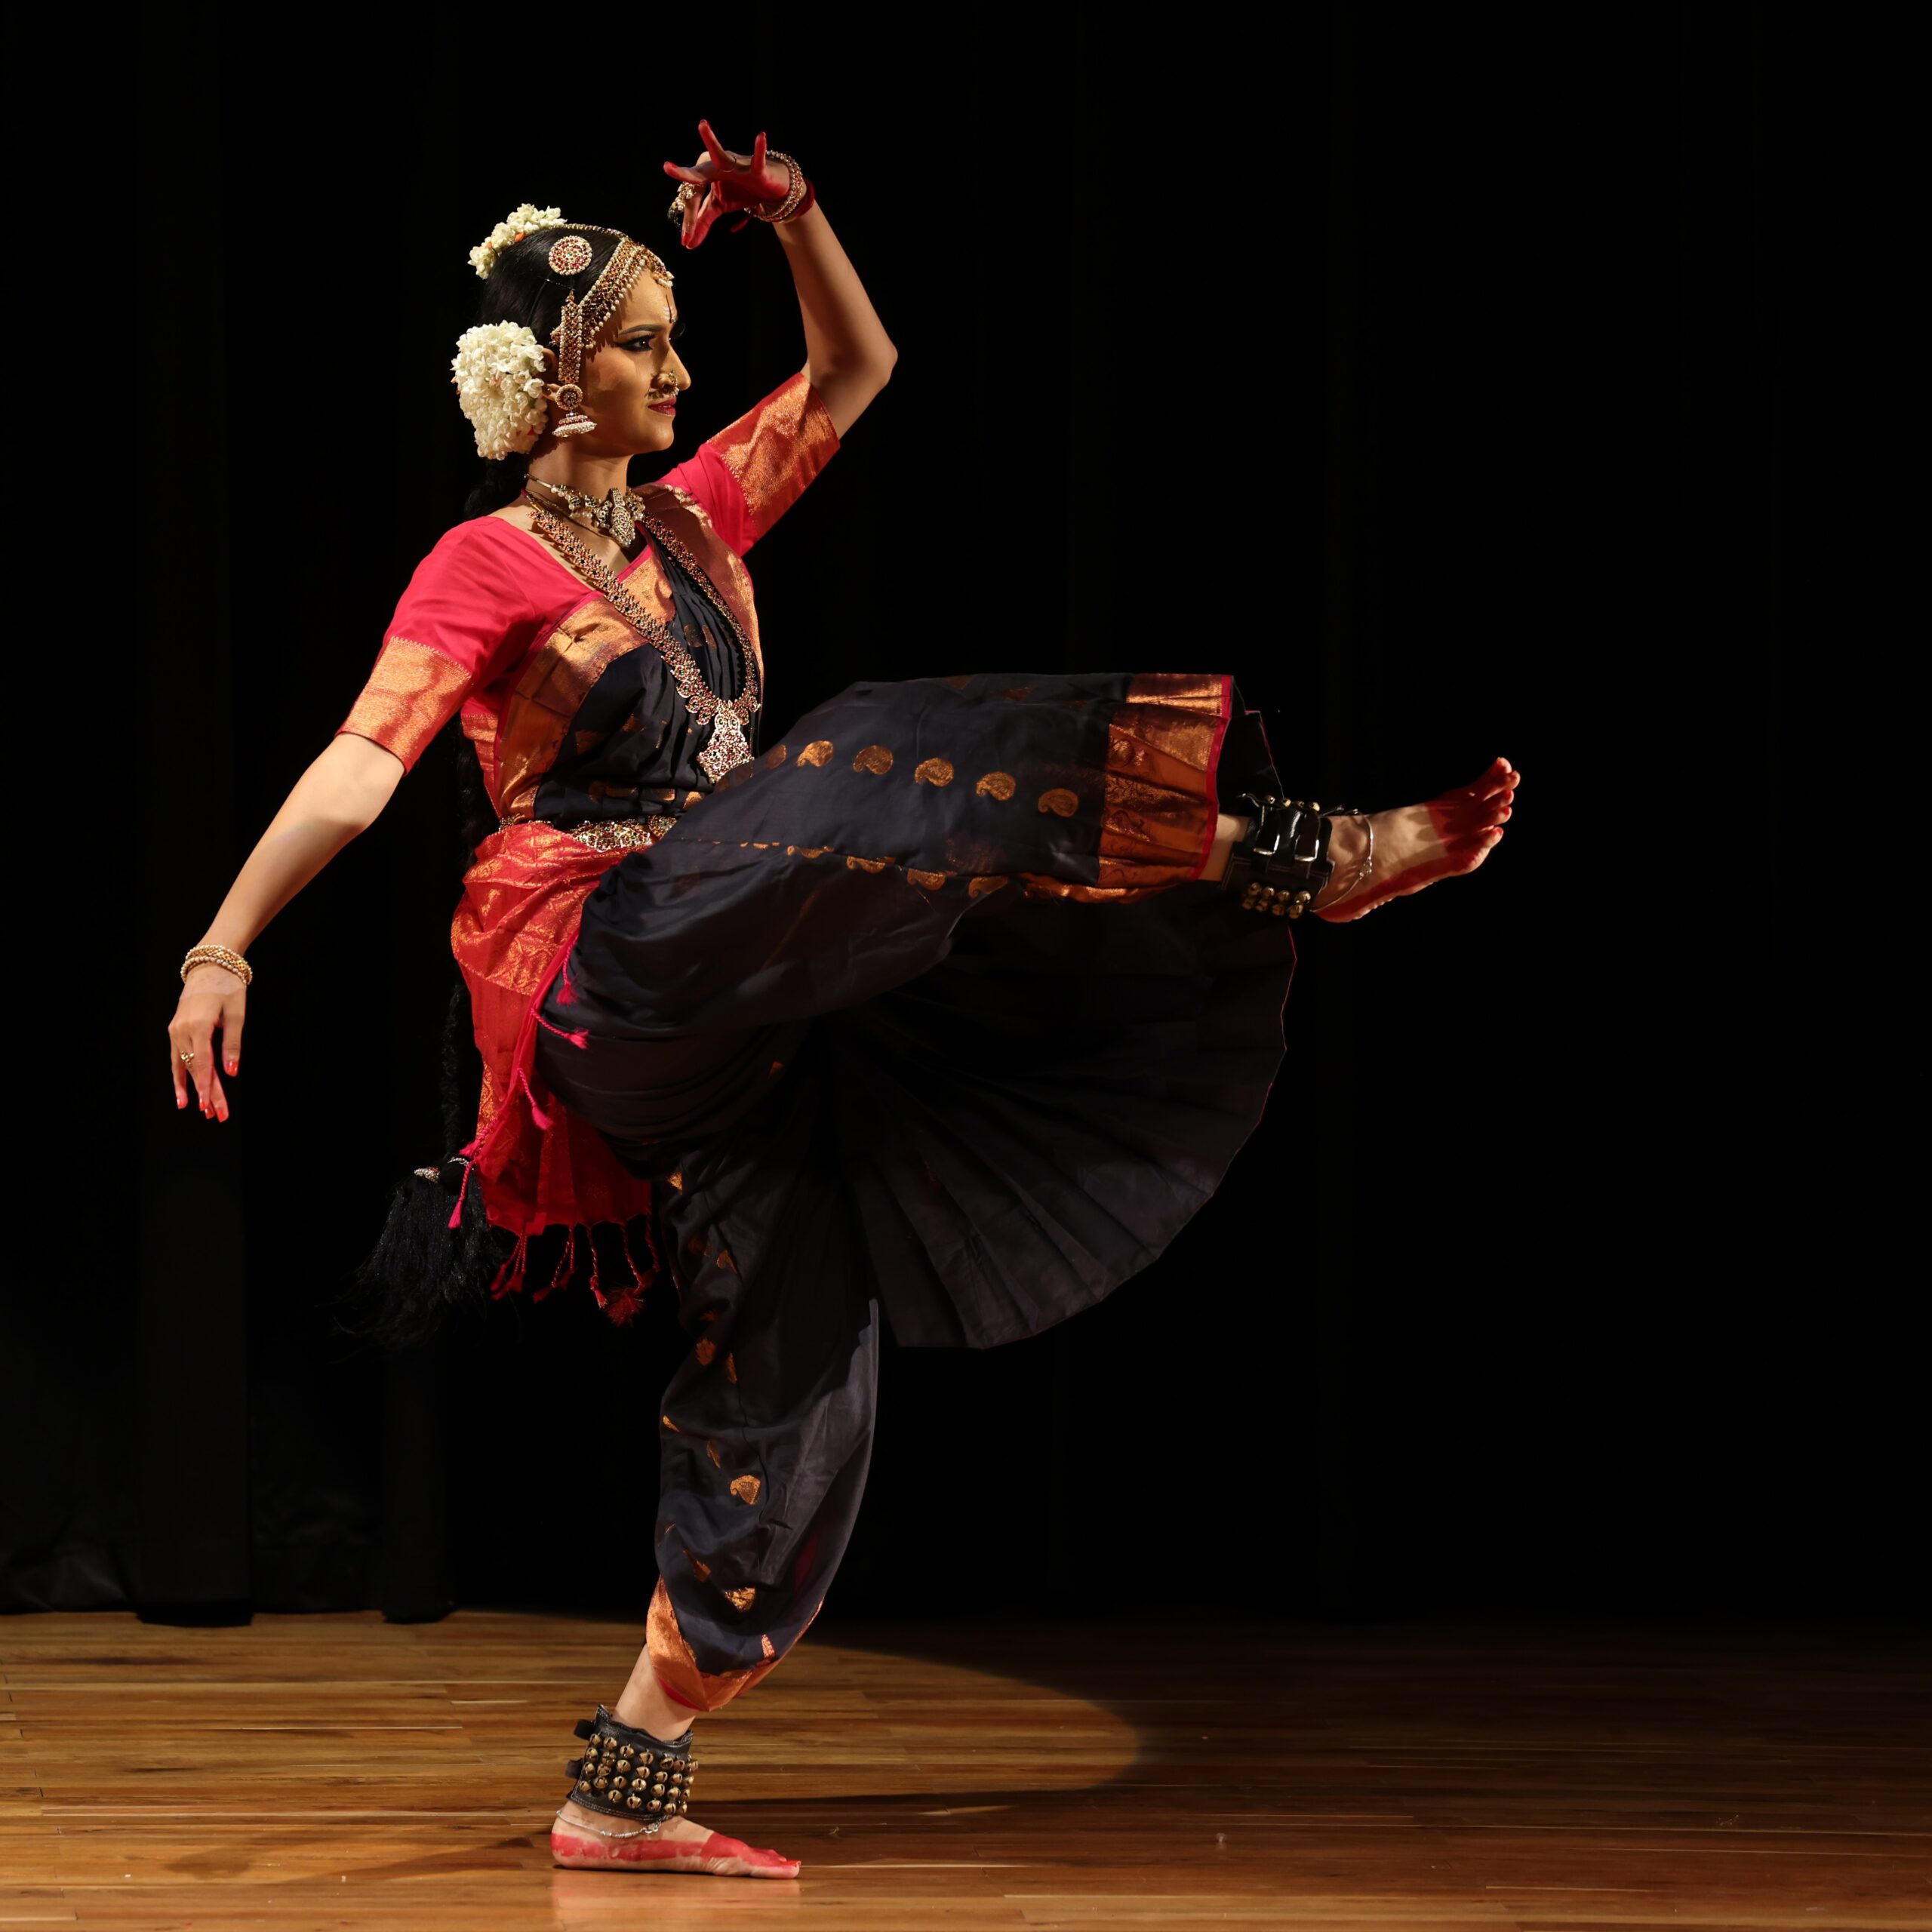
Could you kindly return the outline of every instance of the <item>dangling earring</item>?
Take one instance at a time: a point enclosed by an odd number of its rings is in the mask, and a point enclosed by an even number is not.
[[[595,429],[595,420],[580,408],[581,390],[576,384],[552,385],[547,393],[564,413],[549,428],[552,435],[561,438],[584,433]]]
[[[582,434],[596,426],[583,407],[582,368],[586,340],[595,346],[601,331],[610,321],[639,273],[647,269],[663,287],[670,288],[673,278],[655,254],[615,230],[601,229],[617,237],[617,247],[580,304],[574,296],[566,296],[558,325],[549,337],[557,358],[558,381],[546,386],[546,395],[564,413],[549,432],[560,438]],[[573,233],[554,243],[547,257],[552,272],[568,278],[582,273],[593,257],[590,245],[583,237]]]
[[[546,388],[551,401],[564,413],[551,429],[552,435],[562,438],[594,429],[595,423],[582,408],[583,309],[572,294],[565,300],[560,321],[551,339],[558,346],[558,382]],[[547,258],[552,271],[565,276],[580,273],[592,257],[589,245],[583,237],[571,234],[554,244]]]
[[[587,432],[595,426],[593,419],[582,409],[583,392],[580,381],[582,355],[581,311],[573,297],[565,303],[563,317],[558,328],[558,381],[546,387],[552,402],[563,413],[551,427],[551,434],[560,438]]]

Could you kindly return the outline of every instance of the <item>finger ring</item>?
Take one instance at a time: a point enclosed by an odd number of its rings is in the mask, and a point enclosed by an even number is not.
[[[184,1063],[190,1063],[196,1057],[193,1050],[179,1050],[178,1057]]]
[[[680,184],[668,213],[669,219],[681,223],[696,194],[695,184],[687,182]]]

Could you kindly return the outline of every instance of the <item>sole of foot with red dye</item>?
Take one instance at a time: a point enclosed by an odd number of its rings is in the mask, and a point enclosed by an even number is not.
[[[617,1870],[786,1879],[798,1876],[801,1863],[715,1832],[693,1831],[688,1835],[608,1839],[580,1832],[561,1823],[552,1832],[550,1842],[554,1863],[569,1869]]]
[[[1395,897],[1414,894],[1440,880],[1474,872],[1503,838],[1521,774],[1499,757],[1475,782],[1422,804],[1370,815],[1374,838],[1371,870],[1358,884],[1352,883],[1367,847],[1367,835],[1359,820],[1336,820],[1330,850],[1336,868],[1328,888],[1312,909],[1316,916],[1338,924],[1358,918]]]

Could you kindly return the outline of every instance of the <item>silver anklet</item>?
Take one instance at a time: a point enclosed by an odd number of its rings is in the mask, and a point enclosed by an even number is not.
[[[576,1820],[568,1821],[568,1829],[573,1830],[586,1829],[605,1839],[623,1840],[657,1834],[665,1820],[661,1817],[635,1830],[622,1832],[606,1830],[601,1827]],[[557,1820],[562,1821],[562,1810],[561,1807],[554,1816]]]
[[[1325,912],[1347,897],[1364,882],[1372,871],[1374,862],[1374,836],[1372,817],[1365,812],[1351,815],[1363,817],[1368,842],[1364,858],[1348,884],[1324,906],[1315,909]]]

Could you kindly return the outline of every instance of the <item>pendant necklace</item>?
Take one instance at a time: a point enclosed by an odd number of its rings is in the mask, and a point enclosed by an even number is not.
[[[591,552],[570,528],[525,490],[533,510],[533,527],[659,652],[692,718],[713,724],[712,738],[697,761],[715,785],[731,770],[751,760],[749,725],[762,704],[755,657],[736,619],[681,544],[638,506],[638,519],[663,551],[691,565],[694,578],[704,587],[706,599],[723,617],[737,644],[746,681],[746,690],[736,699],[722,700],[707,685],[686,645],[645,608],[607,564]]]

